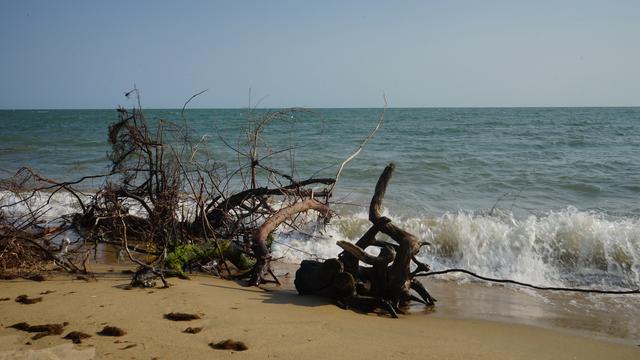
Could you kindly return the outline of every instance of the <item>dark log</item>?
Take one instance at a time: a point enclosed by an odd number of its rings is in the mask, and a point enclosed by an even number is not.
[[[300,268],[296,272],[296,276],[294,282],[297,290],[300,295],[314,295],[321,296],[340,301],[345,301],[356,295],[356,286],[354,277],[349,273],[343,271],[343,265],[338,259],[329,259],[324,262],[312,260],[305,260],[300,264]]]

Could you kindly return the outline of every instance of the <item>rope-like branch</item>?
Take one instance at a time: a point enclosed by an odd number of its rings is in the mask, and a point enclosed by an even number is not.
[[[580,288],[558,287],[549,287],[539,286],[514,280],[492,278],[480,275],[468,270],[456,268],[419,274],[414,275],[424,277],[457,272],[464,273],[482,280],[492,282],[513,284],[539,290],[551,291],[579,292],[584,293],[613,294],[619,295],[630,294],[640,294],[640,289],[630,290],[610,290],[588,289]]]

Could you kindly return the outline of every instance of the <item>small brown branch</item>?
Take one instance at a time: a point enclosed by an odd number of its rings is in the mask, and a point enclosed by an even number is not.
[[[161,271],[157,271],[154,267],[147,263],[141,261],[133,257],[129,249],[127,233],[127,228],[126,223],[123,216],[120,216],[120,220],[123,227],[122,232],[122,246],[125,250],[126,253],[129,260],[137,264],[143,268],[148,270],[159,276],[165,288],[170,287],[166,280],[163,273]]]

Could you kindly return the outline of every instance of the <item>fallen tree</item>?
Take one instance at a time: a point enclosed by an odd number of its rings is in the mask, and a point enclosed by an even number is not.
[[[205,136],[197,140],[185,121],[181,124],[162,119],[147,121],[139,104],[138,90],[134,89],[126,95],[136,95],[139,105],[130,110],[117,108],[117,120],[108,128],[110,171],[105,174],[86,176],[74,181],[62,182],[47,178],[28,169],[22,171],[13,178],[0,184],[0,190],[13,195],[16,201],[5,201],[0,210],[27,206],[26,221],[16,228],[34,230],[55,194],[68,193],[77,203],[77,212],[42,225],[46,229],[56,228],[55,232],[41,233],[30,231],[36,244],[58,241],[69,230],[78,236],[69,252],[87,253],[87,248],[101,243],[118,244],[120,254],[139,266],[132,280],[132,285],[151,285],[157,277],[167,286],[165,276],[193,268],[206,268],[223,277],[239,276],[255,286],[271,281],[278,282],[271,269],[271,238],[279,226],[299,227],[301,219],[300,214],[312,210],[319,212],[326,222],[331,217],[330,202],[336,184],[346,164],[354,158],[382,124],[384,111],[374,129],[350,156],[340,165],[335,177],[298,177],[292,154],[289,170],[276,169],[269,160],[276,154],[285,154],[296,146],[271,150],[261,132],[274,121],[290,121],[297,113],[310,114],[308,110],[294,108],[264,113],[257,119],[250,110],[246,131],[246,149],[232,146],[220,135],[220,141],[238,155],[238,169],[230,170],[227,164],[220,164],[206,154]],[[84,180],[101,178],[105,183],[93,194],[78,189]],[[80,267],[71,261],[63,269],[69,271],[80,271]],[[36,208],[29,207],[43,195],[47,199]],[[53,246],[45,257],[56,255]],[[13,226],[2,218],[1,222],[7,228]],[[65,251],[65,265],[70,258]],[[274,280],[264,279],[269,273]]]

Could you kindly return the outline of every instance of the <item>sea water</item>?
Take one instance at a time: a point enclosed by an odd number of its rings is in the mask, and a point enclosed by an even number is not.
[[[259,155],[265,163],[296,179],[334,176],[341,162],[358,148],[383,115],[384,123],[358,156],[344,168],[333,199],[337,215],[329,226],[310,224],[304,233],[283,228],[273,251],[291,263],[308,257],[329,258],[339,254],[336,240],[356,240],[368,229],[367,207],[379,174],[388,163],[394,162],[397,168],[385,198],[385,213],[399,225],[432,245],[422,249],[419,257],[437,270],[455,267],[467,269],[489,277],[506,278],[546,286],[569,286],[616,290],[640,288],[640,108],[392,108],[384,109],[316,109],[309,112],[291,112],[272,121],[261,134]],[[0,178],[8,177],[25,165],[53,179],[72,180],[87,175],[105,173],[109,171],[107,126],[118,118],[115,110],[25,110],[0,112]],[[186,110],[145,110],[145,117],[152,122],[162,118],[189,128],[189,134],[199,146],[200,158],[232,170],[246,163],[241,154],[247,145],[246,127],[259,123],[270,110],[224,109],[191,109]],[[73,201],[60,194],[54,200],[51,216],[73,211]],[[623,307],[640,305],[635,297],[619,297]],[[103,180],[92,180],[82,184],[87,191],[99,188]]]

